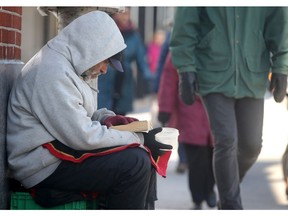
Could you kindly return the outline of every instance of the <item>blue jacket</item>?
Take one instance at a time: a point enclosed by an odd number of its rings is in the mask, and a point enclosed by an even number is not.
[[[149,79],[150,75],[149,67],[146,58],[146,51],[145,46],[139,32],[134,29],[130,30],[121,32],[124,38],[127,47],[124,51],[124,55],[122,61],[124,71],[123,73],[116,71],[110,67],[105,75],[99,76],[98,81],[99,94],[98,97],[98,108],[105,108],[110,109],[118,113],[125,113],[133,111],[133,101],[135,97],[135,84],[133,72],[132,63],[134,62],[136,63],[138,72],[142,73],[144,78]],[[113,98],[118,98],[117,103],[114,107],[112,106]]]

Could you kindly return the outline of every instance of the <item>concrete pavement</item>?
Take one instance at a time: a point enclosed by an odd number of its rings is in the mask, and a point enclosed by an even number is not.
[[[245,210],[288,210],[288,201],[285,194],[285,186],[282,173],[281,158],[288,142],[288,123],[287,100],[279,104],[275,103],[270,93],[266,93],[265,106],[263,136],[263,146],[262,151],[255,165],[249,171],[243,181],[241,187],[242,200]],[[187,173],[183,174],[176,174],[175,171],[178,158],[176,149],[174,150],[168,165],[167,178],[158,177],[158,196],[159,200],[156,203],[156,209],[161,210],[189,210],[192,206],[191,196],[188,187],[188,178]],[[142,120],[147,119],[151,121],[154,127],[160,126],[156,116],[158,109],[156,96],[149,96],[142,99],[136,100],[134,105],[135,111],[129,114]],[[204,203],[204,210],[215,210],[216,208],[211,209]]]

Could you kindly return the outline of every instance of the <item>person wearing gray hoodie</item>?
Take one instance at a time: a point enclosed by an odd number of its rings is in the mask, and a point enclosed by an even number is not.
[[[122,68],[119,59],[114,57],[127,47],[119,30],[112,18],[104,12],[94,11],[78,17],[45,45],[27,62],[14,84],[9,98],[7,122],[7,148],[8,162],[11,178],[15,179],[28,189],[34,188],[39,189],[43,188],[71,192],[96,192],[105,196],[105,209],[147,209],[147,203],[153,203],[157,199],[156,192],[155,170],[151,164],[148,148],[154,158],[163,154],[163,149],[170,149],[173,147],[155,141],[155,134],[163,129],[157,128],[146,133],[137,133],[126,131],[120,131],[109,128],[110,125],[126,124],[137,119],[116,115],[111,111],[104,108],[97,110],[97,76],[105,73],[109,64],[121,72]],[[74,160],[64,159],[71,151],[84,153],[94,151],[106,153],[99,157],[90,157],[84,160]],[[55,142],[60,146],[60,150],[54,152],[45,145],[52,143],[52,149],[57,149]],[[122,150],[114,150],[120,146]],[[109,153],[106,149],[115,151]],[[59,156],[59,152],[64,153]]]

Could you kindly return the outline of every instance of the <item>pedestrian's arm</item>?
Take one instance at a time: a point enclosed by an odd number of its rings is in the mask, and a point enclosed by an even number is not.
[[[175,17],[174,28],[172,34],[170,45],[170,49],[172,54],[172,61],[174,66],[176,67],[179,74],[179,94],[181,99],[185,104],[190,105],[194,103],[198,89],[198,85],[196,73],[196,69],[195,48],[199,40],[199,31],[198,33],[200,22],[200,13],[202,9],[197,7],[178,7],[176,13]]]
[[[199,38],[197,29],[200,23],[199,8],[195,7],[179,7],[176,11],[174,25],[171,37],[170,45],[170,49],[172,54],[172,60],[173,64],[177,69],[179,73],[185,72],[189,72],[191,71],[196,72],[195,59],[195,47],[198,42]]]
[[[264,37],[266,44],[272,55],[272,73],[278,73],[288,75],[288,18],[288,8],[284,7],[277,7],[273,8],[270,8],[267,13],[265,29],[264,30]]]
[[[284,8],[279,7],[274,8],[269,8],[267,13],[266,22],[264,33],[264,37],[269,50],[272,54],[272,74],[269,89],[273,94],[275,102],[282,102],[286,95],[287,86],[288,64],[288,41],[287,37],[288,33],[288,10],[285,6]]]

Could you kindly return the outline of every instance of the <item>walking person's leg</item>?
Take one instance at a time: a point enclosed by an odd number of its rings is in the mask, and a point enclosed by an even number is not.
[[[188,166],[189,174],[188,172],[189,187],[193,202],[194,202],[194,209],[202,209],[202,202],[207,199],[210,194],[213,190],[215,184],[212,167],[212,155],[208,152],[211,148],[207,146],[201,146],[189,144],[183,144],[185,148],[186,155]],[[215,203],[213,207],[216,205],[216,200],[214,200]]]
[[[186,171],[187,167],[187,161],[184,145],[185,144],[179,143],[177,151],[179,158],[178,164],[176,170],[177,173],[184,173]]]
[[[151,198],[156,187],[153,182],[150,182],[151,176],[155,170],[153,169],[147,152],[139,148],[128,148],[128,149],[107,155],[98,157],[91,157],[80,163],[75,163],[64,161],[62,162],[53,174],[36,186],[37,187],[79,192],[98,192],[105,196],[105,205],[107,209],[145,209],[148,192],[148,190]],[[150,186],[153,189],[149,189]]]
[[[238,99],[236,103],[236,113],[238,133],[238,158],[239,170],[240,182],[246,173],[256,161],[260,153],[262,146],[262,134],[263,126],[264,104],[264,99],[242,98],[244,99]]]
[[[201,165],[202,156],[203,156],[199,150],[199,147],[196,146],[191,144],[183,144],[184,149],[185,147],[186,156],[188,164],[188,178],[190,193],[193,203],[194,204],[193,209],[202,209],[202,203],[205,199],[205,195],[203,189],[203,179],[205,182],[205,175],[202,169],[201,170],[202,164]]]
[[[240,181],[239,177],[237,153],[238,153],[238,139],[236,118],[235,109],[235,100],[232,98],[228,98],[221,94],[209,94],[203,98],[210,122],[212,132],[214,136],[215,142],[213,162],[213,166],[215,177],[216,183],[218,188],[220,203],[222,209],[243,209],[241,200],[240,191]]]
[[[213,169],[213,149],[215,149],[208,145],[204,147],[205,151],[205,156],[204,154],[205,162],[204,171],[206,174],[205,179],[206,177],[205,185],[206,183],[205,189],[206,187],[206,200],[207,204],[210,208],[214,208],[216,206],[217,202],[216,194],[214,189],[215,185],[215,179]]]

